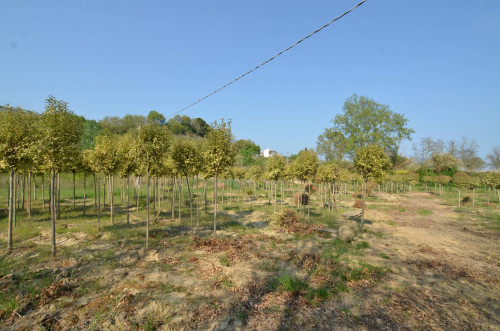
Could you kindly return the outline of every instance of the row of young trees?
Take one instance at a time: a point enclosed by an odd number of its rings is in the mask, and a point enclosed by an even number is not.
[[[251,158],[261,148],[250,141],[234,142],[229,122],[215,122],[202,136],[175,136],[160,114],[153,112],[136,126],[127,127],[126,131],[113,134],[111,130],[103,130],[91,143],[81,144],[82,140],[89,140],[83,135],[85,122],[69,110],[67,103],[50,96],[47,100],[44,114],[38,114],[18,109],[9,109],[0,112],[0,166],[9,171],[9,221],[8,248],[12,249],[12,226],[15,222],[14,198],[16,193],[16,173],[30,176],[50,174],[49,201],[52,229],[52,248],[55,255],[55,224],[60,208],[60,172],[71,172],[73,176],[73,205],[75,209],[75,173],[83,173],[84,179],[83,213],[85,214],[85,186],[87,174],[97,176],[97,227],[100,227],[100,190],[102,175],[107,185],[111,223],[114,224],[114,179],[119,176],[126,185],[126,219],[129,224],[129,186],[131,176],[137,179],[145,177],[147,209],[146,226],[146,246],[150,245],[149,238],[151,177],[156,185],[159,181],[167,179],[181,191],[184,180],[187,185],[191,217],[191,229],[193,229],[193,206],[192,189],[193,179],[198,185],[198,177],[205,179],[214,178],[214,195],[213,232],[217,230],[217,206],[218,182],[222,179],[237,180],[241,186],[243,179],[253,182],[254,202],[258,183],[265,180],[270,202],[274,195],[274,212],[278,206],[277,191],[279,185],[282,207],[287,185],[293,189],[293,181],[299,181],[304,184],[304,192],[296,192],[298,209],[307,205],[307,218],[310,219],[310,198],[314,183],[320,185],[321,203],[326,200],[333,213],[336,193],[347,191],[346,184],[352,182],[362,183],[362,219],[364,219],[366,189],[368,181],[379,183],[379,187],[399,191],[401,186],[410,188],[422,180],[426,183],[439,183],[441,187],[451,181],[451,176],[424,176],[410,172],[389,173],[391,162],[387,152],[397,150],[397,143],[412,132],[404,127],[406,120],[393,114],[387,107],[375,107],[380,116],[375,116],[377,124],[392,120],[392,129],[401,132],[382,135],[367,127],[369,138],[357,143],[351,136],[356,134],[353,128],[342,131],[342,123],[347,121],[352,126],[364,116],[370,117],[367,109],[374,106],[373,100],[354,96],[346,102],[345,113],[336,123],[337,133],[350,138],[348,153],[352,159],[350,163],[333,158],[321,163],[315,151],[304,149],[290,162],[277,154],[267,160],[264,166],[234,167],[237,151],[247,151],[243,154]],[[476,177],[457,174],[452,183],[458,188],[471,187]],[[481,179],[480,183],[490,187],[497,187],[495,176],[491,180]],[[361,111],[356,113],[354,105],[360,105]],[[93,146],[82,150],[81,146]],[[172,201],[172,216],[175,207]]]

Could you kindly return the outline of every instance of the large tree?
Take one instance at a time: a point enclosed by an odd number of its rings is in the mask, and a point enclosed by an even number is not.
[[[328,159],[332,159],[344,157],[344,153],[350,157],[354,157],[356,148],[372,144],[376,144],[382,146],[385,152],[393,156],[397,155],[400,142],[404,139],[409,139],[414,130],[407,127],[408,121],[405,116],[394,112],[390,110],[389,106],[380,104],[370,98],[355,94],[345,101],[343,108],[343,113],[337,115],[333,121],[334,127],[325,129],[324,133],[318,138],[318,152],[324,155]]]
[[[500,146],[494,146],[492,150],[492,153],[487,155],[488,162],[489,166],[497,171],[500,171]]]
[[[233,137],[231,133],[231,122],[226,122],[222,119],[220,123],[216,121],[212,124],[212,128],[208,133],[206,137],[206,141],[204,157],[205,157],[206,170],[213,174],[215,178],[214,218],[213,230],[216,234],[217,202],[218,182],[218,176],[225,170],[233,164],[235,159],[235,154],[233,146]]]

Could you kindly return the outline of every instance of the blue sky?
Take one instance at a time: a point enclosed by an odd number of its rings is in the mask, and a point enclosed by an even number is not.
[[[414,143],[427,136],[447,140],[464,136],[477,139],[483,157],[500,141],[500,2],[493,0],[392,1],[368,0],[363,6],[271,63],[184,113],[192,117],[201,117],[210,122],[222,118],[233,120],[233,132],[237,138],[250,138],[265,148],[272,148],[284,154],[297,152],[304,147],[315,147],[317,138],[341,110],[345,100],[354,93],[370,97],[409,118],[409,127],[415,128]],[[74,112],[92,119],[129,114],[147,114],[151,109],[169,115],[200,98],[280,51],[354,5],[357,1],[310,0],[244,1],[215,0],[211,1],[154,1],[96,0],[76,1],[2,0],[0,4],[0,102],[43,112],[45,98],[50,94],[67,101]],[[410,141],[402,145],[403,154],[412,154]]]

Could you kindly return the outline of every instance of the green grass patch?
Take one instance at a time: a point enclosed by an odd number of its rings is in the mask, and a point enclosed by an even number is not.
[[[421,209],[417,211],[418,214],[422,216],[426,216],[434,214],[432,210],[425,209]]]

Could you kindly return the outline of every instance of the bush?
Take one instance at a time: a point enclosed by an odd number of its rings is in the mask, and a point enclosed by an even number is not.
[[[273,219],[272,218],[272,223],[281,227],[287,227],[299,221],[299,217],[297,216],[296,212],[292,210],[286,209],[275,215]]]
[[[359,199],[355,201],[353,205],[354,208],[360,208],[361,210],[362,206],[362,200],[359,200]]]

